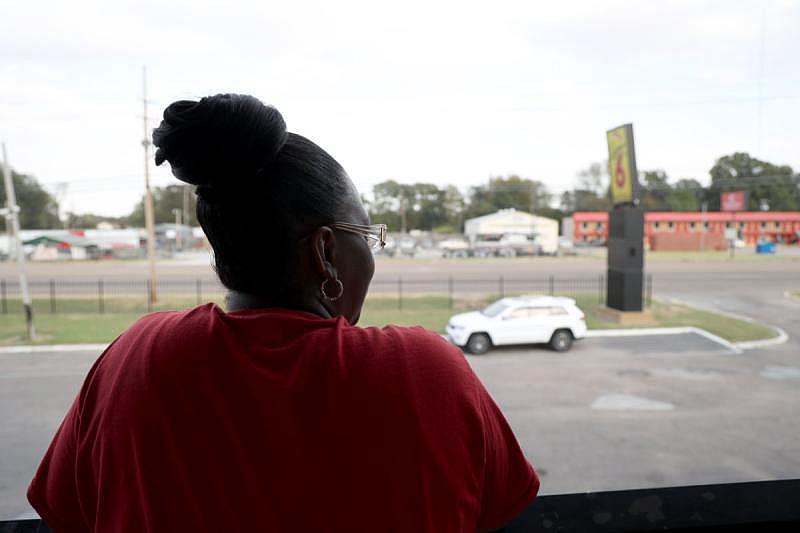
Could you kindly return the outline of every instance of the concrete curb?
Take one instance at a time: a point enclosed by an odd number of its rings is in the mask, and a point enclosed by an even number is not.
[[[768,325],[777,332],[777,336],[769,339],[751,341],[747,341],[736,343],[738,347],[744,350],[773,346],[785,343],[789,338],[784,330],[776,326]]]
[[[95,351],[99,353],[103,351],[107,348],[108,344],[64,344],[60,345],[29,345],[31,346],[22,345],[8,346],[0,347],[0,354],[35,353],[60,352]]]

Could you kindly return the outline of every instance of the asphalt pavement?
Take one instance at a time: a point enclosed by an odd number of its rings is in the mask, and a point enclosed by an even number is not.
[[[564,493],[800,477],[800,418],[796,415],[800,397],[800,358],[779,346],[736,353],[697,334],[585,339],[564,355],[541,348],[495,350],[485,357],[469,356],[469,360],[510,421],[526,453],[542,475],[542,493]]]
[[[0,353],[0,520],[14,518],[29,509],[25,496],[26,489],[57,428],[76,395],[92,363],[99,356],[99,352],[81,352],[66,351],[62,352],[18,353]]]

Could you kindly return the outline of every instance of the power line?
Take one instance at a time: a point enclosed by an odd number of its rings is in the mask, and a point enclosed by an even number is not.
[[[762,180],[785,180],[785,183],[779,183],[771,182],[762,184],[762,186],[783,186],[800,185],[800,175],[773,175],[743,176],[731,178],[726,178],[714,180],[706,186],[698,182],[698,186],[682,186],[676,190],[705,189],[718,185],[727,186],[732,186],[757,183]],[[471,189],[482,189],[486,192],[528,192],[533,188],[541,188],[546,192],[551,192],[550,188],[542,182],[533,185],[527,184],[505,184],[497,186],[489,184],[473,186]],[[661,189],[664,190],[675,190],[677,183],[661,187],[650,187],[642,184],[642,187],[651,190]],[[585,190],[578,187],[559,189],[564,192],[578,190]],[[643,174],[639,173],[640,183],[642,182]],[[682,178],[688,180],[693,178]]]
[[[71,184],[76,183],[97,182],[133,178],[140,179],[142,175],[136,174],[123,174],[121,175],[117,175],[100,177],[82,178],[77,179],[67,178],[63,178],[59,180],[49,181],[45,181],[39,182],[44,185],[64,183],[65,182]]]

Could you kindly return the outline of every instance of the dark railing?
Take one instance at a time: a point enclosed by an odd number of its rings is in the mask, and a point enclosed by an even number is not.
[[[677,531],[765,531],[800,531],[800,479],[676,487],[542,496],[526,509],[505,529],[509,532],[629,532],[670,530]]]
[[[561,278],[553,275],[533,278],[509,277],[501,275],[464,278],[445,277],[425,279],[397,277],[393,278],[377,278],[372,281],[370,295],[375,298],[396,298],[398,309],[402,309],[404,300],[408,297],[426,295],[445,296],[449,308],[453,308],[456,299],[479,295],[498,297],[520,294],[561,295],[565,296],[594,295],[601,304],[605,301],[606,284],[604,275],[578,278]],[[29,288],[35,312],[54,314],[69,312],[93,313],[146,312],[154,310],[149,301],[149,282],[145,279],[81,279],[75,280],[51,279],[30,281]],[[197,305],[210,300],[222,300],[225,290],[216,280],[198,278],[184,280],[162,279],[157,282],[157,293],[165,306],[173,308]],[[16,280],[0,279],[0,314],[22,313],[20,286]],[[647,274],[643,289],[643,300],[647,306],[651,305],[653,290],[653,277]]]
[[[710,532],[746,531],[769,532],[800,532],[800,479],[602,492],[541,496],[501,531],[509,532],[553,533],[614,532],[625,533],[659,531]],[[0,521],[0,533],[46,533],[51,530],[40,520]],[[374,531],[391,529],[391,524],[375,524]]]

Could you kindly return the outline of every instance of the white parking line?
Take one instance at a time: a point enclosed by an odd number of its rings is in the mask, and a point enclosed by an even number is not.
[[[674,410],[675,406],[671,403],[658,401],[633,395],[619,394],[610,394],[597,397],[589,407],[594,410],[621,411],[669,411]]]
[[[777,336],[773,338],[753,341],[747,341],[736,343],[738,347],[745,350],[772,346],[784,343],[788,340],[788,336],[784,330],[778,327],[769,325],[777,332]]]
[[[29,346],[21,345],[0,347],[0,354],[38,353],[57,352],[95,351],[99,354],[107,348],[108,344],[65,344],[61,345],[35,345]]]

